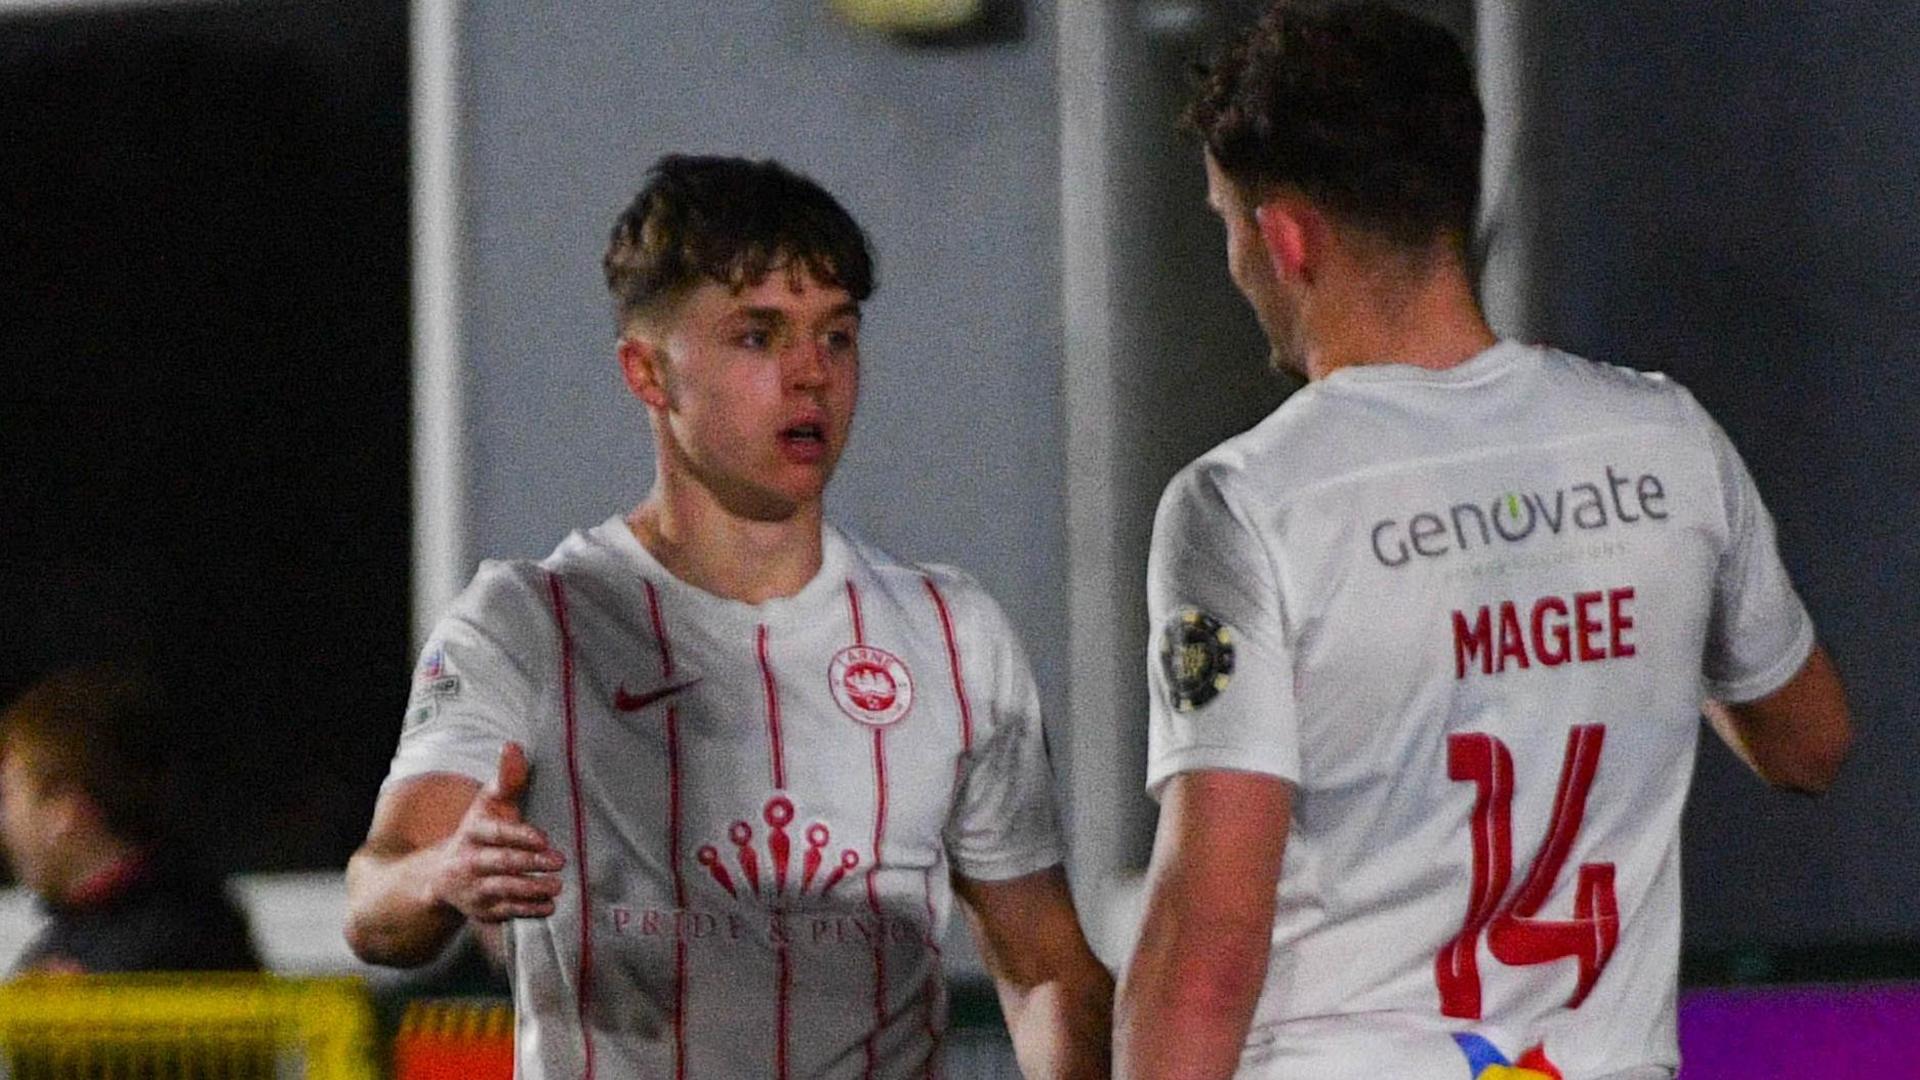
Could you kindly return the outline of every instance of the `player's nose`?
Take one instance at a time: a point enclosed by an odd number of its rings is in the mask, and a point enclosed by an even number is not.
[[[825,385],[828,375],[827,345],[817,340],[809,340],[796,343],[787,352],[785,363],[788,383],[798,388],[811,388]]]

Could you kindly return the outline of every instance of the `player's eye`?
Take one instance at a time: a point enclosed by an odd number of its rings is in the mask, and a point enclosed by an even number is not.
[[[841,329],[828,331],[824,336],[825,343],[829,350],[838,353],[850,352],[857,347],[857,333],[852,330]]]
[[[773,339],[771,331],[765,328],[752,328],[740,332],[735,339],[735,344],[743,348],[757,350],[764,350],[771,346]]]

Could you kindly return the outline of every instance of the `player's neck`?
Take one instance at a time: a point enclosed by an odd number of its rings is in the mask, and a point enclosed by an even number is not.
[[[639,541],[664,568],[680,580],[713,595],[752,604],[797,594],[817,575],[823,559],[822,514],[818,500],[798,507],[792,515],[776,520],[754,520],[729,513],[716,499],[658,483],[653,493],[627,516],[627,524]]]
[[[1308,312],[1306,369],[1310,380],[1318,380],[1341,368],[1374,364],[1399,364],[1441,370],[1463,363],[1495,344],[1497,340],[1480,310],[1467,277],[1456,261],[1447,259],[1421,278],[1389,284],[1360,280],[1338,289],[1329,289]]]

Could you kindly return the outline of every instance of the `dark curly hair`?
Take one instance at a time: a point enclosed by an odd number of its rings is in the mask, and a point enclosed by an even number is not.
[[[777,268],[793,274],[803,270],[824,284],[842,287],[858,302],[866,299],[874,289],[874,261],[867,237],[852,216],[820,185],[772,160],[754,161],[736,157],[667,155],[653,165],[642,188],[614,225],[603,265],[619,328],[658,317],[664,309],[705,280],[740,289],[756,285]]]
[[[1425,248],[1441,239],[1463,250],[1471,234],[1479,193],[1484,116],[1466,56],[1447,30],[1376,1],[1318,9],[1278,0],[1262,19],[1203,73],[1203,85],[1185,113],[1186,125],[1199,134],[1216,165],[1231,179],[1255,193],[1280,187],[1296,189],[1343,220],[1376,233],[1405,248]]]

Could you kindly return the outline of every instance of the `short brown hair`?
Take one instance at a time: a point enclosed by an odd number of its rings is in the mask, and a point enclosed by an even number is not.
[[[1318,10],[1287,0],[1280,0],[1204,74],[1204,82],[1185,117],[1226,176],[1256,192],[1275,186],[1295,189],[1341,218],[1408,248],[1424,248],[1442,236],[1463,247],[1471,237],[1479,194],[1484,115],[1464,51],[1445,29],[1379,2],[1346,4]]]
[[[110,832],[123,841],[145,845],[173,832],[175,800],[170,796],[169,736],[177,730],[155,684],[131,670],[109,665],[62,671],[35,684],[0,712],[0,750],[7,754],[21,753],[36,781],[51,788],[80,790],[98,807]]]
[[[659,316],[663,309],[705,280],[737,288],[755,286],[774,270],[805,271],[822,283],[844,288],[858,303],[874,291],[873,257],[865,233],[847,211],[820,185],[772,160],[755,161],[731,157],[667,155],[653,165],[642,188],[615,224],[603,265],[619,328]]]

